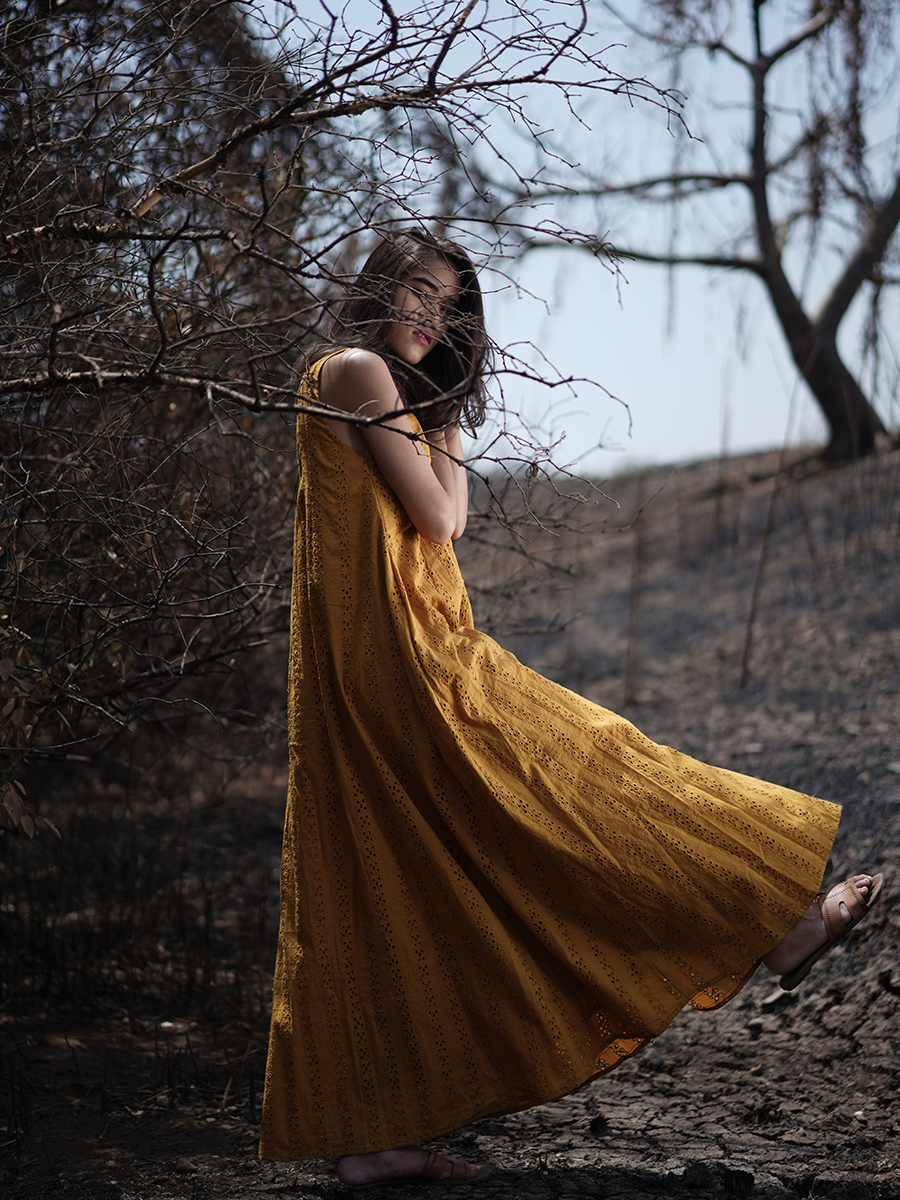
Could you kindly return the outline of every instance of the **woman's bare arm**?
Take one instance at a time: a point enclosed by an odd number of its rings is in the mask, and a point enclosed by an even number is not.
[[[407,416],[401,412],[402,402],[388,367],[376,353],[362,349],[349,349],[324,363],[320,380],[321,403],[366,418],[397,412],[382,423],[358,427],[389,485],[394,491],[417,530],[430,540],[444,545],[457,535],[460,505],[457,473],[461,469],[436,447],[430,459],[420,441],[410,438],[411,425]]]
[[[428,434],[428,441],[433,447],[433,469],[440,475],[447,476],[456,497],[456,523],[452,536],[455,539],[463,535],[466,526],[468,509],[468,484],[466,468],[462,465],[463,451],[458,427],[452,426],[440,432]]]

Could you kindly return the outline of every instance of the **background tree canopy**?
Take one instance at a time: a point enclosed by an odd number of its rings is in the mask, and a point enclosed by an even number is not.
[[[279,671],[264,698],[248,686],[240,665],[286,629],[294,472],[289,415],[295,408],[294,366],[379,230],[421,219],[460,237],[499,274],[510,257],[547,244],[588,250],[608,269],[613,240],[620,253],[671,265],[692,263],[753,274],[765,284],[797,364],[830,422],[832,458],[863,453],[884,427],[875,402],[897,383],[888,304],[896,283],[900,205],[893,9],[887,0],[812,6],[748,2],[742,25],[727,4],[650,2],[627,38],[647,37],[691,95],[722,84],[726,111],[691,137],[680,124],[672,95],[609,69],[594,8],[553,0],[538,10],[514,3],[367,3],[341,13],[283,5],[71,0],[45,7],[12,0],[0,40],[0,305],[6,335],[0,356],[0,549],[0,736],[3,748],[0,819],[33,832],[33,819],[10,781],[21,756],[92,760],[143,730],[196,741],[200,726],[221,746],[221,730],[276,728],[281,705]],[[611,105],[624,114],[638,101],[667,122],[674,157],[653,174],[627,180],[605,166],[599,138]],[[855,297],[868,303],[862,374],[849,371],[837,334]],[[641,247],[624,233],[616,205],[682,214],[660,228],[661,240]],[[585,156],[550,130],[547,112],[575,114]],[[550,450],[519,442],[517,467],[546,470]],[[507,354],[501,381],[536,373]]]
[[[667,97],[644,82],[623,79],[605,66],[584,5],[552,0],[537,13],[528,5],[426,0],[396,11],[387,1],[364,7],[369,29],[350,25],[350,14],[248,3],[65,0],[41,6],[14,0],[6,9],[0,47],[0,315],[6,331],[0,362],[0,553],[0,704],[3,753],[0,819],[33,834],[35,821],[11,781],[20,758],[90,761],[154,729],[171,745],[197,738],[195,717],[216,716],[206,751],[250,728],[256,746],[281,709],[281,671],[260,702],[242,676],[241,661],[286,627],[294,473],[290,426],[296,360],[378,231],[401,222],[430,221],[465,237],[477,256],[519,244],[524,223],[499,211],[482,175],[466,167],[471,146],[489,151],[492,123],[502,113],[539,139],[527,109],[533,89],[621,94],[667,107]],[[596,237],[566,234],[603,252]],[[519,175],[520,200],[532,184]]]

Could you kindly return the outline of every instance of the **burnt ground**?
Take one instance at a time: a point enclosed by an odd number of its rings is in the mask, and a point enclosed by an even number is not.
[[[862,464],[826,471],[808,465],[778,472],[777,455],[704,463],[609,482],[620,509],[587,495],[564,510],[566,527],[530,539],[531,563],[485,547],[480,530],[460,549],[480,620],[507,627],[506,643],[536,668],[633,719],[650,736],[707,760],[840,801],[846,808],[828,873],[833,879],[863,867],[889,877],[883,901],[848,943],[824,959],[802,987],[788,996],[762,972],[731,1005],[715,1013],[685,1012],[642,1054],[571,1097],[524,1113],[480,1122],[435,1145],[495,1165],[493,1178],[461,1194],[506,1200],[558,1197],[757,1197],[900,1198],[900,911],[895,904],[900,875],[900,455],[892,450]],[[77,964],[66,967],[72,985],[63,997],[23,974],[29,1001],[0,1014],[0,1116],[4,1191],[16,1200],[41,1198],[322,1197],[343,1195],[329,1163],[267,1164],[254,1159],[266,1027],[266,991],[272,954],[284,774],[276,755],[209,796],[146,817],[141,827],[167,855],[186,854],[180,894],[205,932],[206,958],[188,967],[197,993],[166,989],[179,949],[163,936],[144,964],[110,947],[109,988],[78,986]],[[188,887],[200,860],[222,884],[216,895]],[[55,919],[54,936],[65,947],[66,929],[96,918],[86,910]],[[498,574],[513,580],[493,606],[480,590]],[[229,957],[242,939],[254,946],[234,968]],[[180,830],[166,842],[151,823],[157,819]],[[412,1186],[399,1193],[416,1200],[434,1189]],[[561,563],[564,573],[546,576],[539,562]],[[633,521],[638,496],[648,498],[639,521]]]

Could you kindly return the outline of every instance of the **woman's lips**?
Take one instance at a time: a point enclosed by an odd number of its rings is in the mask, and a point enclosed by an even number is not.
[[[426,347],[430,346],[433,339],[430,335],[423,331],[416,328],[413,332],[413,337],[422,345]]]

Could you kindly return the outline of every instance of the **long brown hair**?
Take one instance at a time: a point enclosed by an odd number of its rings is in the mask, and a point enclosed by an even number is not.
[[[333,318],[325,341],[316,346],[309,357],[313,361],[332,350],[351,346],[369,349],[380,355],[388,365],[405,406],[415,411],[424,429],[438,429],[459,423],[473,431],[484,422],[487,399],[484,378],[491,366],[491,351],[485,328],[482,296],[475,269],[467,253],[456,242],[420,229],[406,229],[385,234],[364,265]],[[436,259],[444,260],[458,275],[460,289],[450,313],[446,333],[416,367],[403,362],[391,351],[387,339],[390,323],[396,319],[394,306],[397,286],[407,276]]]

